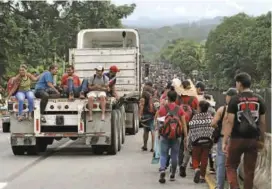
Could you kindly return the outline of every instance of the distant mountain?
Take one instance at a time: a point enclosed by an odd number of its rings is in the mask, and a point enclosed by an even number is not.
[[[201,25],[203,23],[208,24],[210,21],[210,24],[217,22],[219,21],[217,20],[223,17],[217,17],[213,19],[198,19],[195,17],[180,17],[170,18],[158,19],[154,19],[147,17],[141,17],[136,20],[122,20],[123,25],[134,28],[136,27],[139,28],[158,28],[166,26],[178,25],[180,24],[196,22],[200,22]]]
[[[134,26],[127,24],[123,23],[126,27],[131,28],[137,28],[139,32],[142,51],[146,59],[150,60],[154,60],[154,59],[166,43],[171,40],[181,38],[193,40],[197,42],[201,42],[203,43],[206,39],[210,31],[216,27],[216,26],[222,22],[223,17],[216,17],[212,19],[202,19],[195,21],[189,21],[191,22],[186,21],[185,23],[181,22],[174,24],[173,25],[174,21],[165,22],[165,26],[161,27],[157,27],[165,21],[161,21],[160,23],[146,19],[143,19],[143,22],[139,25]],[[148,22],[150,27],[140,27],[145,24],[147,26]],[[136,24],[137,22],[133,23]]]

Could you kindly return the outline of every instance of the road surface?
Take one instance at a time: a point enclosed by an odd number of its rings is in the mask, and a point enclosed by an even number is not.
[[[88,148],[83,148],[82,142],[76,141],[62,140],[53,144],[44,155],[36,157],[26,156],[14,156],[11,151],[9,143],[9,134],[5,134],[0,131],[0,160],[1,164],[0,179],[0,189],[20,189],[24,188],[31,189],[89,189],[91,188],[100,189],[155,189],[165,188],[167,184],[172,189],[186,188],[187,189],[208,189],[207,184],[193,184],[193,170],[189,169],[187,178],[180,178],[177,174],[177,178],[175,182],[168,181],[163,185],[158,182],[159,175],[158,171],[159,165],[151,165],[151,158],[152,154],[149,152],[142,152],[141,149],[142,130],[135,136],[126,136],[126,141],[118,155],[114,156],[104,155],[101,156],[93,155]]]

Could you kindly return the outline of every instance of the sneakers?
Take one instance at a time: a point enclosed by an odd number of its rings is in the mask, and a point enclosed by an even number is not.
[[[163,184],[164,183],[166,182],[165,177],[166,176],[165,171],[161,171],[160,176],[159,182]]]
[[[194,181],[195,183],[199,183],[200,181],[200,170],[198,169],[195,170]]]
[[[184,178],[185,176],[186,178],[186,168],[182,166],[180,166],[180,176]]]
[[[215,169],[214,168],[210,168],[209,174],[210,173],[211,174],[215,174]]]
[[[170,181],[175,181],[175,175],[171,174],[170,177]]]

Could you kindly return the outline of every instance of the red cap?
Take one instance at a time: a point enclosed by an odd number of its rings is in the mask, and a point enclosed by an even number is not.
[[[119,72],[120,71],[117,66],[111,66],[110,68],[110,72],[111,71],[115,73]]]

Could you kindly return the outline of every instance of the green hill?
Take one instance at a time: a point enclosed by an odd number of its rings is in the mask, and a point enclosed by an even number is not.
[[[167,42],[172,40],[175,39],[182,38],[194,40],[194,41],[199,42],[204,41],[207,37],[209,32],[213,29],[221,22],[222,18],[223,17],[217,17],[213,19],[204,19],[193,23],[179,24],[171,26],[167,26],[160,28],[157,29],[153,28],[148,29],[144,28],[138,28],[139,33],[140,35],[140,39],[142,51],[146,60],[154,60],[156,57],[156,55]]]

